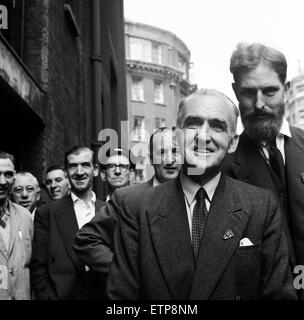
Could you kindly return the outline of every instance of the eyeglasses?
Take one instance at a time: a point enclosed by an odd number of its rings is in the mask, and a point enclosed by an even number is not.
[[[13,192],[17,195],[20,196],[24,191],[25,189],[28,194],[33,194],[36,190],[37,189],[33,186],[20,187],[22,186],[13,188]]]
[[[122,164],[116,165],[118,164],[107,164],[106,167],[106,169],[112,172],[115,172],[117,167],[118,169],[119,167],[120,172],[123,173],[127,172],[129,169],[129,165]]]

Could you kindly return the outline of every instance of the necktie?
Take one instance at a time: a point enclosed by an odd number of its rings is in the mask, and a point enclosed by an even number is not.
[[[278,148],[277,149],[275,138],[272,142],[271,140],[270,146],[269,159],[271,168],[280,180],[283,185],[284,183],[285,174],[284,163],[283,158],[281,153]]]
[[[0,226],[4,228],[6,227],[6,222],[4,220],[5,211],[3,207],[0,207]]]
[[[192,241],[194,256],[195,261],[197,260],[201,239],[204,233],[206,225],[208,213],[205,202],[206,192],[203,188],[201,188],[197,191],[196,196],[197,203],[195,205],[193,212],[192,229]]]

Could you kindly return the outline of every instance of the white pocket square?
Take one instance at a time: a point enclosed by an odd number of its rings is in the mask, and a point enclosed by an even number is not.
[[[244,239],[241,239],[239,245],[240,247],[249,246],[253,246],[253,243],[249,240],[251,239],[246,238],[242,238]]]

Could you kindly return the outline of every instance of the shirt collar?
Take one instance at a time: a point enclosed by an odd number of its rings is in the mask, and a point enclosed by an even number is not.
[[[161,183],[156,177],[154,174],[153,181],[153,187],[160,185]]]
[[[71,195],[71,197],[74,204],[79,201],[83,201],[82,202],[84,201],[78,197],[72,192],[70,193]],[[91,194],[89,202],[93,202],[95,205],[96,200],[96,196],[93,190],[92,192],[91,190]]]
[[[277,137],[277,141],[281,141],[280,140],[284,141],[284,136],[286,136],[291,137],[291,133],[290,128],[288,122],[284,116],[283,118],[281,128],[280,127],[279,133]],[[261,146],[267,148],[267,143],[264,141],[262,141],[261,144]]]
[[[287,136],[291,138],[291,134],[290,129],[288,122],[284,116],[283,119],[281,127],[279,131],[280,134]]]
[[[181,183],[183,190],[185,196],[189,205],[193,202],[194,199],[199,188],[202,187],[204,188],[207,194],[209,202],[211,202],[218,184],[221,176],[221,172],[219,173],[213,178],[205,184],[206,185],[201,186],[192,180],[181,172],[180,179],[181,179]]]

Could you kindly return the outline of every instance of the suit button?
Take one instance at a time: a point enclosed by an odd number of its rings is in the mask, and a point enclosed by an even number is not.
[[[11,275],[13,276],[14,274],[14,268],[11,268],[8,270]]]

